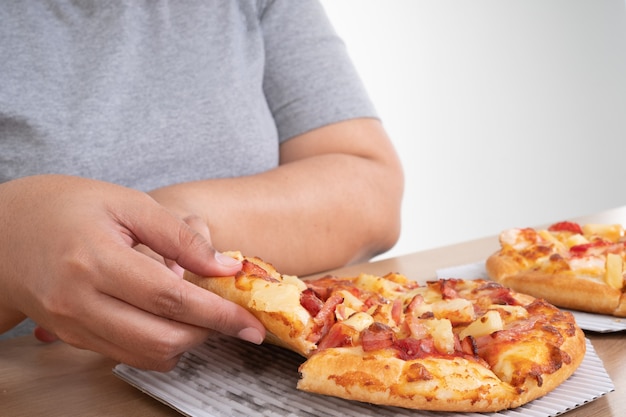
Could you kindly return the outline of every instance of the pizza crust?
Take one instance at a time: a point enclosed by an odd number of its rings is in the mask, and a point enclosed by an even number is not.
[[[371,403],[425,410],[446,411],[469,411],[478,412],[499,410],[522,404],[514,388],[501,382],[493,373],[483,366],[462,358],[456,358],[452,361],[433,358],[419,360],[403,361],[394,357],[366,357],[360,348],[335,348],[315,354],[300,367],[301,378],[296,387],[301,390],[348,399]],[[406,376],[411,374],[410,367],[420,366],[433,375],[432,379],[421,379],[411,380]]]
[[[592,279],[578,278],[569,273],[552,273],[529,270],[523,265],[509,256],[496,252],[487,258],[485,265],[489,277],[495,281],[516,291],[528,294],[537,298],[542,298],[556,306],[595,313],[626,317],[626,302],[623,298],[622,292],[607,285]]]
[[[316,345],[305,338],[313,324],[308,312],[298,304],[292,305],[277,302],[277,307],[280,307],[281,311],[265,311],[255,308],[251,304],[255,298],[255,292],[245,286],[237,285],[237,277],[202,277],[186,271],[184,278],[188,281],[212,292],[245,308],[264,324],[266,331],[266,342],[292,350],[307,357],[316,349]],[[280,292],[280,285],[275,291]]]
[[[570,339],[561,347],[573,360],[555,372],[542,377],[541,385],[534,379],[528,378],[521,389],[504,382],[486,367],[474,361],[458,357],[451,359],[434,357],[406,361],[390,356],[382,357],[365,354],[360,347],[334,348],[317,353],[299,367],[301,377],[296,388],[306,391],[370,403],[434,411],[477,412],[492,412],[517,407],[542,396],[551,391],[568,378],[581,363],[585,353],[584,335],[579,329],[576,337]],[[416,378],[414,369],[425,369]]]
[[[620,300],[616,309],[615,310],[614,315],[618,317],[626,317],[626,294],[622,294],[620,298]]]

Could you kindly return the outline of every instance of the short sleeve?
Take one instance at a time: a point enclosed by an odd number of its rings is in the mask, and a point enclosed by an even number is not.
[[[350,59],[343,41],[339,38],[331,24],[321,4],[316,0],[277,0],[268,4],[261,17],[265,52],[265,61],[263,85],[265,95],[276,124],[279,136],[281,142],[310,130],[333,123],[359,117],[377,117],[375,109],[353,64]]]

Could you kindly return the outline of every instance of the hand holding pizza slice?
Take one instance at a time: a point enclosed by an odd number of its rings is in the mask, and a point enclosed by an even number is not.
[[[422,286],[400,274],[392,273],[382,277],[367,274],[346,278],[328,276],[313,280],[304,280],[278,273],[272,265],[257,258],[244,257],[239,252],[230,252],[244,264],[242,270],[234,277],[200,277],[186,272],[185,279],[238,303],[250,311],[267,327],[267,341],[295,351],[308,359],[298,368],[301,376],[297,388],[306,391],[377,404],[427,410],[489,412],[520,406],[551,391],[570,376],[581,363],[585,353],[584,336],[571,315],[541,300],[515,292],[491,281],[448,279],[429,282]]]

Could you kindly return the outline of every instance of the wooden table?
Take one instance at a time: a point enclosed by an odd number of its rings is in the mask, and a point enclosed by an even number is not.
[[[0,342],[0,415],[5,416],[116,416],[180,416],[177,412],[146,395],[114,376],[112,370],[116,363],[95,353],[76,349],[62,343],[44,344],[29,336]],[[365,272],[382,275],[388,272],[399,272],[421,281],[434,278],[436,269],[480,261],[498,248],[498,242],[496,236],[485,238],[366,264],[362,264],[340,269],[333,272],[349,275]],[[586,333],[615,385],[616,391],[565,414],[568,417],[580,416],[591,417],[622,416],[626,406],[626,332],[608,334]],[[626,224],[626,206],[576,219],[581,222],[612,223]]]

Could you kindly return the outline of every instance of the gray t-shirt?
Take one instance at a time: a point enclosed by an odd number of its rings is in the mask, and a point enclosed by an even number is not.
[[[131,1],[8,0],[0,2],[0,182],[39,173],[63,173],[104,180],[146,191],[169,184],[206,178],[242,176],[263,172],[278,165],[278,144],[297,135],[326,124],[357,117],[377,117],[341,40],[336,35],[317,0]]]
[[[278,165],[278,143],[325,124],[356,117],[375,117],[375,113],[342,43],[331,27],[319,2],[310,0],[169,1],[0,1],[0,182],[38,173],[66,173],[104,180],[143,190],[184,181],[255,174]]]

